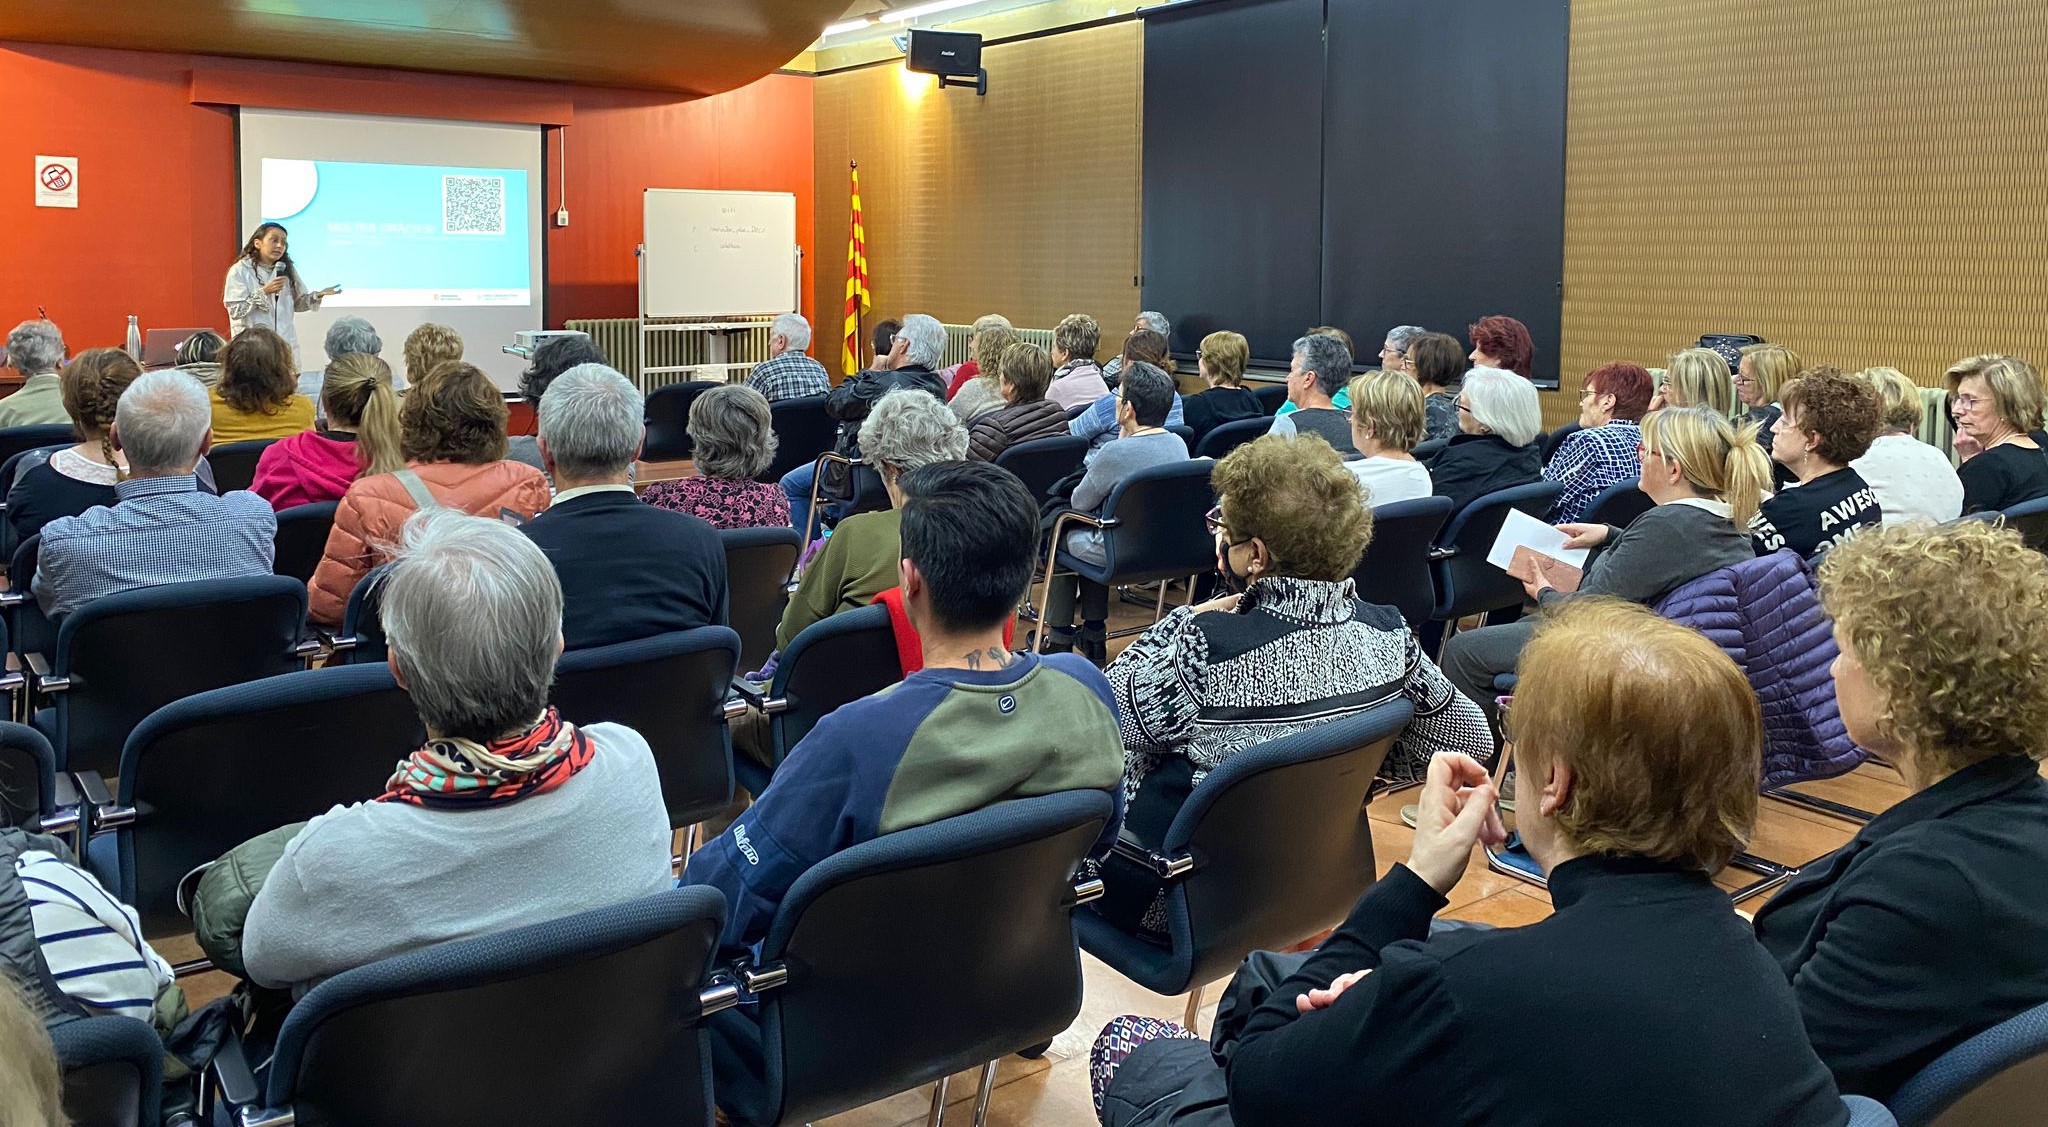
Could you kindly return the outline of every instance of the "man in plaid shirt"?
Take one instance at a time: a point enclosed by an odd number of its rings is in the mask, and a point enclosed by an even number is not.
[[[785,313],[771,323],[770,358],[756,365],[745,382],[771,401],[827,394],[830,390],[829,376],[823,364],[805,353],[813,335],[808,322],[797,313]]]

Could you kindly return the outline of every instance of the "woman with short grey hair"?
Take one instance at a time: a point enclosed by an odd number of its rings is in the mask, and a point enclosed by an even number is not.
[[[338,317],[329,327],[324,338],[324,348],[330,361],[346,354],[357,353],[380,356],[384,347],[381,337],[375,328],[364,318],[352,315]]]
[[[1538,481],[1542,471],[1539,438],[1542,434],[1540,403],[1533,383],[1511,371],[1479,366],[1466,373],[1456,402],[1460,431],[1427,463],[1437,496],[1451,497],[1453,515],[1484,494]]]
[[[6,360],[25,380],[20,388],[0,402],[0,429],[23,426],[56,424],[70,421],[64,406],[59,371],[65,356],[65,344],[57,327],[46,319],[23,321],[9,332],[6,343]]]
[[[1412,325],[1401,325],[1389,330],[1384,339],[1380,354],[1380,367],[1384,370],[1400,370],[1410,345],[1426,333],[1427,329]]]
[[[686,429],[693,443],[695,476],[650,485],[641,495],[645,503],[699,517],[719,529],[786,526],[791,522],[788,499],[776,481],[755,481],[773,462],[779,440],[772,427],[772,408],[762,393],[746,385],[729,384],[709,389],[692,402]]]
[[[615,723],[574,726],[547,703],[561,640],[563,596],[553,568],[536,544],[504,522],[438,507],[412,516],[383,584],[381,615],[398,683],[412,697],[427,733],[426,743],[401,761],[380,796],[314,818],[289,841],[248,911],[242,946],[250,980],[297,993],[342,971],[437,942],[484,935],[652,895],[671,885],[670,828],[651,751],[641,734]]]

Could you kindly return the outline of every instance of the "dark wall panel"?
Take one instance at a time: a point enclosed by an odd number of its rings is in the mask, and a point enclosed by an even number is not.
[[[1563,261],[1563,204],[1569,16],[1567,0],[1329,0],[1326,86],[1321,317],[1352,332],[1370,359],[1386,328],[1412,323],[1460,336],[1481,315],[1504,312],[1527,323],[1536,344],[1535,377],[1546,385],[1558,377]]]
[[[1226,327],[1246,334],[1256,357],[1285,360],[1292,340],[1318,318],[1322,265],[1322,0],[1221,0],[1180,10],[1169,8],[1146,15],[1143,141],[1143,308],[1160,310],[1174,321],[1173,350],[1193,353],[1205,333]],[[1104,326],[1107,349],[1129,326]]]

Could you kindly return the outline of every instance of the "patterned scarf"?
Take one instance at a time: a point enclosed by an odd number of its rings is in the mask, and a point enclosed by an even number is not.
[[[587,737],[550,707],[525,734],[484,744],[459,738],[433,740],[400,762],[378,801],[404,802],[427,807],[460,808],[486,804],[507,803],[556,788],[591,762],[594,748]]]

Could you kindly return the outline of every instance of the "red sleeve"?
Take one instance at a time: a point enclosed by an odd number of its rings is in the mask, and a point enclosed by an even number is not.
[[[967,383],[978,375],[978,363],[970,359],[960,366],[946,392],[946,398],[950,401]]]

